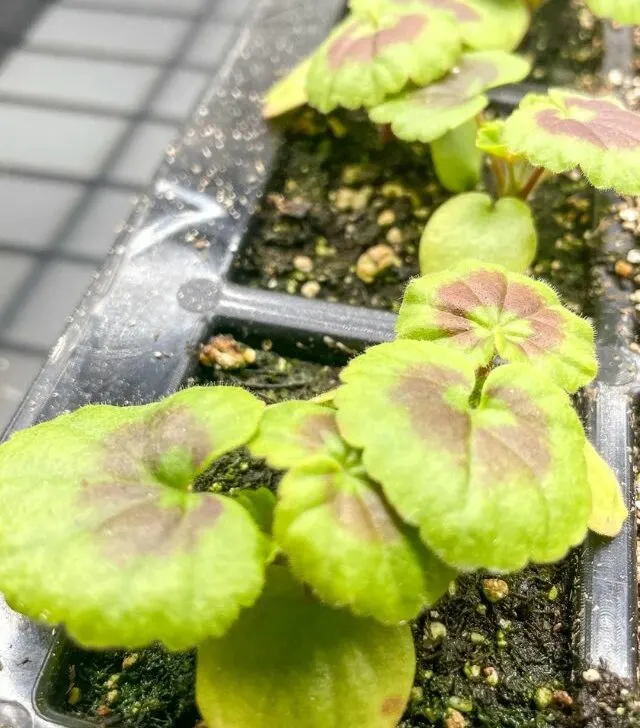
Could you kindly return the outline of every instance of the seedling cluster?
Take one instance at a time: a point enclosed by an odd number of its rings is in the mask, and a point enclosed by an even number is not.
[[[429,221],[421,245],[422,276],[409,283],[398,318],[396,341],[371,347],[344,367],[339,387],[314,401],[289,401],[267,407],[248,392],[234,387],[188,388],[158,403],[135,407],[89,406],[16,434],[0,447],[0,512],[12,515],[0,523],[0,589],[11,606],[40,621],[64,625],[71,637],[90,648],[139,647],[158,641],[171,649],[198,648],[198,705],[211,727],[388,728],[401,719],[413,681],[415,659],[409,622],[440,599],[460,573],[482,570],[499,574],[561,559],[591,530],[614,537],[627,516],[616,478],[589,443],[569,398],[598,372],[591,324],[564,307],[550,286],[522,275],[536,254],[535,226],[526,200],[544,174],[580,168],[593,185],[640,193],[640,119],[609,97],[595,99],[562,90],[527,97],[509,119],[482,123],[476,140],[476,117],[487,105],[486,89],[525,77],[528,63],[509,53],[527,29],[530,9],[522,0],[353,0],[351,12],[314,55],[274,89],[266,103],[270,116],[307,101],[321,110],[365,107],[375,123],[389,125],[398,138],[431,143],[441,176],[450,175],[451,187],[476,185],[478,169],[461,171],[455,155],[469,146],[490,155],[497,199],[478,191],[451,198]],[[219,457],[243,446],[283,474],[277,493],[262,487],[233,496],[199,491],[199,479]]]

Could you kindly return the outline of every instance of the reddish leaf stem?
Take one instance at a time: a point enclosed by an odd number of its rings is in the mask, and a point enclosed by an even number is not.
[[[534,169],[527,181],[520,191],[519,195],[521,199],[526,200],[541,180],[545,172],[544,167],[539,167]]]

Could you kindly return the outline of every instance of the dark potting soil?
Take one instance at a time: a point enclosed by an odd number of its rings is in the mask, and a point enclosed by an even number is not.
[[[622,728],[631,724],[628,693],[620,695],[621,685],[605,681],[588,685],[587,708],[606,722],[584,722],[578,687],[570,681],[573,662],[569,621],[574,579],[574,558],[553,566],[529,568],[520,574],[507,577],[508,596],[494,604],[483,594],[483,575],[461,577],[453,591],[412,626],[419,660],[411,703],[399,728],[421,728],[425,726],[511,728],[558,726],[565,728]],[[73,648],[56,690],[59,710],[133,728],[195,728],[199,720],[194,697],[194,653],[171,654],[156,646],[133,653],[122,651],[92,653]],[[308,398],[336,386],[339,366],[279,355],[270,341],[250,343],[256,353],[256,363],[237,370],[202,367],[194,383],[241,384],[269,402],[293,398]],[[199,479],[198,488],[233,495],[244,489],[264,486],[275,489],[281,476],[241,448],[224,456]],[[605,690],[606,700],[591,693]],[[463,716],[465,724],[453,722]],[[624,716],[615,712],[624,707]]]
[[[533,65],[530,80],[542,84],[552,86],[568,86],[590,91],[598,85],[597,75],[603,57],[602,24],[588,9],[583,0],[548,0],[535,13],[530,30],[519,51],[533,59]]]

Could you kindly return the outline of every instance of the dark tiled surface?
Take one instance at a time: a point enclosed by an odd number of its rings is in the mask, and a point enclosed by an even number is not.
[[[5,425],[30,383],[129,214],[136,197],[148,186],[165,150],[218,69],[256,0],[6,0],[0,3],[0,229],[0,429]]]

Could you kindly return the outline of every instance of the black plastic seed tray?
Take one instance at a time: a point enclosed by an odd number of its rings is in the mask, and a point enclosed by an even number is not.
[[[279,73],[312,50],[343,11],[344,0],[258,0],[253,21],[240,36],[213,88],[198,107],[174,155],[166,160],[150,192],[133,217],[130,228],[121,237],[14,418],[7,433],[89,403],[140,404],[161,398],[179,388],[195,368],[197,346],[214,330],[240,326],[254,333],[322,349],[335,342],[356,347],[393,338],[394,316],[389,313],[250,289],[229,282],[230,265],[248,230],[255,207],[267,183],[281,139],[261,118],[260,97]],[[586,394],[588,427],[594,442],[620,476],[630,508],[634,501],[630,449],[633,444],[629,417],[640,382],[637,358],[627,349],[634,330],[627,313],[627,294],[610,272],[609,256],[622,253],[631,242],[613,227],[595,271],[602,284],[598,321],[601,376]],[[606,543],[591,539],[584,550],[579,616],[575,621],[581,656],[589,665],[604,662],[623,678],[636,679],[635,519],[631,516],[621,537]],[[61,631],[43,628],[14,613],[0,599],[0,724],[4,728],[85,727],[93,723],[55,712],[49,695],[57,672],[64,668],[65,638]],[[628,36],[608,33],[611,61],[624,70],[631,56],[620,51]],[[508,89],[497,102],[514,103],[524,89]],[[199,251],[191,243],[198,234],[212,244]]]

